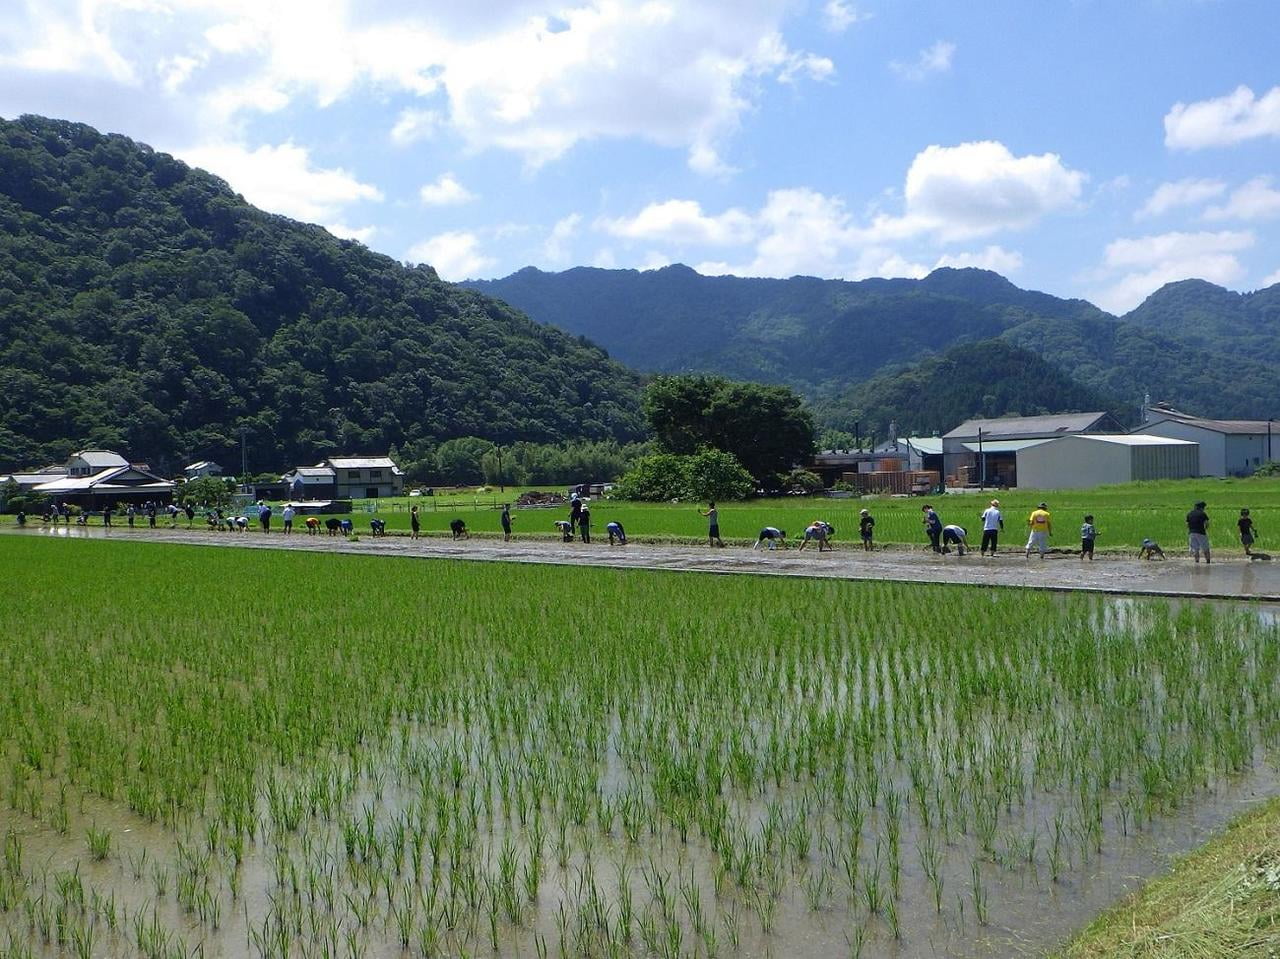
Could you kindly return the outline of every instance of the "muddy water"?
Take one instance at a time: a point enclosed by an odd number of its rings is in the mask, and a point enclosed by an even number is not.
[[[370,555],[732,573],[1012,586],[1046,589],[1219,598],[1255,598],[1280,602],[1280,562],[1249,562],[1237,557],[1207,565],[1176,557],[1163,562],[1145,562],[1129,557],[1102,557],[1089,564],[1070,554],[1027,560],[1021,552],[1005,552],[996,557],[937,555],[919,551],[878,550],[870,554],[849,546],[829,552],[755,551],[748,548],[715,549],[633,543],[627,546],[564,544],[548,540],[519,540],[509,543],[484,538],[461,541],[430,537],[413,541],[406,537],[364,538],[354,541],[325,536],[210,533],[199,529],[114,529],[109,533],[98,527],[34,526],[21,531],[12,526],[0,527],[1,534],[55,537],[68,540],[109,538],[129,542],[176,543],[222,547],[289,549]]]

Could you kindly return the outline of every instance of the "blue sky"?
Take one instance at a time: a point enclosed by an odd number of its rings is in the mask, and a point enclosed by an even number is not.
[[[1168,280],[1197,276],[1243,291],[1280,282],[1280,5],[1271,0],[974,0],[739,0],[735,3],[664,0],[473,0],[469,3],[384,0],[5,0],[0,13],[0,116],[38,113],[78,120],[149,143],[218,173],[258,206],[326,226],[404,261],[432,263],[446,279],[499,276],[531,264],[548,270],[584,265],[648,268],[681,261],[710,274],[917,277],[940,265],[985,265],[1026,287],[1086,298],[1121,313]]]

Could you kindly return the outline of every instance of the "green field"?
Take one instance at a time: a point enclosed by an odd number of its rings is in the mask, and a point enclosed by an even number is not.
[[[1240,549],[1235,523],[1241,508],[1250,508],[1260,534],[1259,549],[1280,548],[1280,478],[1182,481],[1103,487],[1087,491],[1001,491],[985,494],[956,494],[930,498],[945,523],[965,525],[975,546],[980,536],[979,514],[991,497],[999,497],[1006,522],[1005,546],[1024,546],[1027,515],[1042,500],[1049,502],[1055,521],[1054,546],[1076,547],[1084,514],[1093,513],[1099,532],[1098,549],[1134,551],[1145,536],[1175,550],[1186,549],[1185,514],[1199,498],[1209,502],[1211,543],[1218,548]],[[825,519],[837,527],[837,541],[855,542],[860,508],[869,508],[876,519],[876,538],[885,544],[926,544],[921,525],[920,498],[829,499],[820,497],[790,497],[721,504],[721,532],[728,539],[753,542],[760,528],[773,525],[794,534],[816,519]],[[705,540],[707,522],[697,514],[698,504],[645,504],[597,498],[591,502],[594,529],[601,534],[606,521],[619,520],[634,538]],[[377,501],[378,513],[392,530],[409,529],[408,509],[418,503],[424,530],[446,530],[451,519],[461,516],[474,531],[497,532],[501,494],[494,490],[439,499],[416,497]],[[553,536],[552,521],[565,517],[567,509],[513,510],[517,534]]]
[[[707,576],[1,537],[6,627],[0,639],[0,834],[0,905],[7,955],[540,956],[924,955],[944,941],[1006,955],[1034,927],[1036,937],[1061,938],[1096,912],[1097,869],[1152,870],[1147,833],[1169,839],[1188,814],[1239,782],[1264,789],[1262,762],[1280,735],[1280,646],[1277,628],[1247,609],[912,585]]]

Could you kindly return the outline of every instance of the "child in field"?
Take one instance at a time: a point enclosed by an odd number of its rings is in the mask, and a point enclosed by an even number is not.
[[[1251,558],[1252,554],[1251,549],[1255,541],[1255,533],[1252,519],[1248,508],[1243,508],[1240,512],[1240,517],[1237,523],[1241,542],[1246,556]]]
[[[769,526],[760,530],[757,540],[752,549],[759,549],[762,545],[766,543],[769,550],[774,550],[779,543],[785,548],[785,544],[786,532],[775,527]]]
[[[873,548],[873,533],[875,521],[867,509],[860,509],[859,528],[861,541],[865,551],[871,551]]]
[[[802,551],[811,540],[817,542],[819,552],[832,550],[833,548],[829,542],[829,538],[835,534],[835,528],[824,521],[816,521],[805,529],[803,539],[798,549]]]
[[[1149,538],[1144,538],[1139,551],[1139,557],[1149,560],[1157,559],[1164,560],[1166,557],[1161,547],[1154,541]]]
[[[1084,521],[1081,528],[1081,557],[1082,561],[1087,557],[1091,562],[1094,558],[1094,547],[1097,534],[1093,515],[1089,514],[1084,516]]]

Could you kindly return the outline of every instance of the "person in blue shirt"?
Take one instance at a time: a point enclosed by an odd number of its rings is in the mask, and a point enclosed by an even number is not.
[[[614,545],[616,539],[620,545],[627,546],[627,539],[624,527],[618,521],[610,521],[606,526],[610,545]]]

